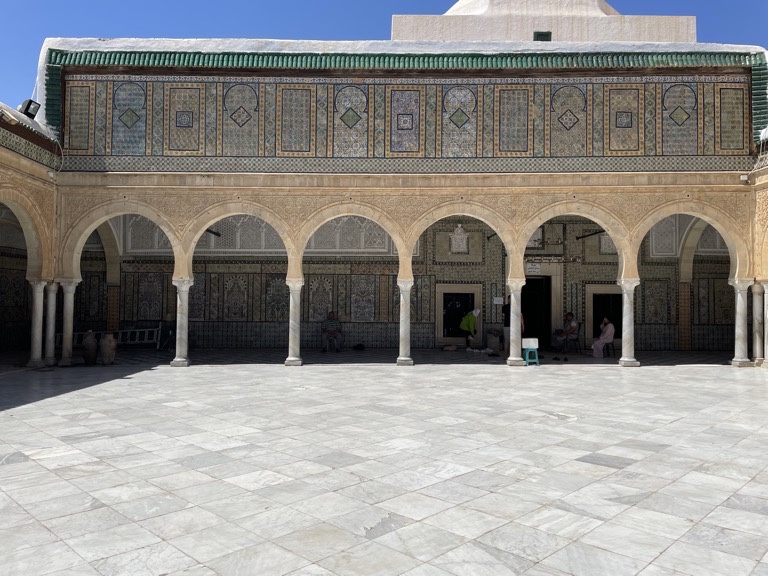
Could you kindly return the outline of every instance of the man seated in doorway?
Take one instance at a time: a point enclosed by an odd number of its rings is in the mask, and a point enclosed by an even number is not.
[[[578,339],[578,330],[579,326],[572,312],[566,312],[564,319],[563,328],[555,330],[552,336],[551,344],[555,351],[563,353],[567,350],[567,341]],[[559,360],[559,357],[554,357],[553,360]],[[568,361],[567,356],[563,360]]]
[[[332,340],[336,353],[340,352],[343,345],[343,339],[342,326],[341,322],[335,319],[334,311],[329,311],[326,320],[322,322],[321,327],[322,349],[322,353],[326,353],[329,344]]]

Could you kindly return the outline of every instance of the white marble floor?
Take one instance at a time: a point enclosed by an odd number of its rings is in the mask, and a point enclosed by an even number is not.
[[[499,364],[398,366],[369,363],[286,367],[278,365],[193,366],[189,368],[124,366],[21,371],[0,376],[0,575],[263,576],[479,576],[768,575],[768,369],[714,365],[660,366],[633,368],[590,364],[511,368]]]

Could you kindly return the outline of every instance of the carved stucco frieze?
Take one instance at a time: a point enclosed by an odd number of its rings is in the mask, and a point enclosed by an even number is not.
[[[52,185],[48,186],[38,184],[34,181],[22,179],[11,173],[5,172],[0,179],[0,188],[8,190],[19,197],[27,199],[29,203],[27,209],[33,217],[39,216],[41,222],[52,222],[54,219],[54,195]],[[42,226],[40,230],[46,230],[47,226]]]
[[[408,230],[415,222],[426,214],[442,205],[447,204],[456,199],[454,196],[421,196],[411,195],[407,196],[399,195],[391,195],[387,196],[373,196],[361,198],[364,202],[380,209],[387,214],[395,221],[399,223],[403,230]]]
[[[757,194],[756,207],[757,223],[761,229],[765,229],[768,225],[768,190],[762,191]]]
[[[345,197],[335,196],[319,196],[315,195],[301,196],[287,196],[263,196],[258,198],[258,202],[283,218],[294,231],[299,229],[314,213],[332,204],[339,202],[344,201]]]

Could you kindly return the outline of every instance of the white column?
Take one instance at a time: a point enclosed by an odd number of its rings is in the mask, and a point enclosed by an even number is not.
[[[58,283],[54,282],[50,282],[45,286],[46,298],[45,335],[45,352],[44,363],[47,367],[56,365],[55,350],[56,305],[56,299],[58,288]]]
[[[617,283],[622,289],[622,355],[619,361],[619,365],[627,367],[636,367],[641,365],[635,358],[634,307],[634,292],[636,288],[640,283],[640,279],[636,278],[620,279]]]
[[[288,285],[290,294],[289,311],[289,345],[288,356],[284,364],[287,366],[299,366],[303,365],[303,361],[300,355],[301,339],[301,291],[304,283],[303,279],[287,279],[286,284]]]
[[[44,304],[44,289],[47,283],[43,281],[30,282],[32,289],[32,308],[31,331],[31,336],[30,359],[27,366],[31,368],[40,368],[45,365],[42,359],[43,318]]]
[[[763,284],[757,283],[752,284],[753,306],[753,312],[752,316],[753,326],[753,359],[756,367],[762,365],[764,361],[764,330],[765,326],[763,313],[764,303],[764,296],[765,290]]]
[[[738,367],[751,366],[752,364],[749,359],[748,354],[748,322],[747,313],[748,299],[747,294],[749,286],[753,284],[753,279],[747,279],[739,280],[735,279],[729,279],[729,284],[733,286],[735,291],[735,354],[731,364]]]
[[[61,356],[58,366],[71,366],[72,362],[73,334],[74,306],[74,294],[79,281],[67,281],[61,283],[63,294],[63,315],[62,338],[62,349]]]
[[[507,366],[525,366],[525,362],[522,356],[522,349],[521,344],[522,335],[521,328],[521,292],[525,282],[525,278],[509,280],[508,284],[510,291],[510,335],[509,356],[506,361]]]
[[[398,280],[397,282],[400,292],[400,309],[399,332],[399,355],[396,362],[398,366],[411,366],[414,364],[410,355],[411,347],[411,292],[414,281],[412,280]]]
[[[177,289],[177,305],[176,328],[176,345],[175,349],[176,357],[171,361],[170,366],[175,367],[186,367],[190,365],[188,357],[188,306],[189,290],[193,283],[193,279],[172,280]]]

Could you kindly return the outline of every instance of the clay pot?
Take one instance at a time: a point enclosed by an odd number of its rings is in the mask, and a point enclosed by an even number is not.
[[[82,352],[85,365],[95,365],[98,352],[98,345],[92,330],[88,330],[83,339],[82,346]]]
[[[109,365],[113,363],[115,358],[117,343],[113,335],[111,334],[104,334],[100,342],[100,350],[103,365]]]

